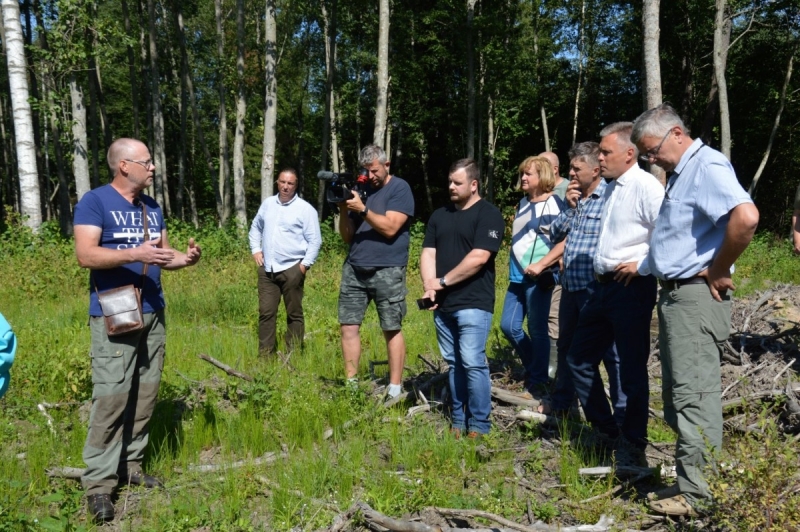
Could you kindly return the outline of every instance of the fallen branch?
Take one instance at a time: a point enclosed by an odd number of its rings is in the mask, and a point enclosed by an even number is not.
[[[232,376],[237,377],[250,382],[254,381],[253,377],[246,374],[238,371],[206,354],[198,354],[199,358],[208,362]]]
[[[54,426],[54,421],[52,417],[47,411],[43,403],[38,403],[37,408],[47,420],[47,424],[49,429],[53,435],[57,435]]]
[[[191,465],[186,467],[186,472],[213,472],[239,468],[251,465],[257,466],[270,464],[276,461],[280,458],[288,458],[288,453],[283,452],[279,453],[275,452],[268,452],[261,457],[251,460],[242,460],[228,464],[219,464]],[[182,468],[174,468],[174,472],[183,472]]]
[[[504,389],[493,386],[491,388],[491,396],[500,401],[510,404],[533,408],[538,407],[541,403],[540,401],[532,397],[526,392],[527,398],[520,394],[514,393]]]
[[[777,384],[779,378],[795,363],[796,359],[792,358],[790,361],[773,379],[773,384]]]
[[[55,467],[46,469],[46,476],[53,478],[63,478],[67,479],[80,480],[85,470],[86,469],[81,468],[67,467]]]
[[[448,378],[448,373],[440,373],[430,379],[417,388],[417,391],[425,393],[437,383]],[[408,399],[415,393],[413,392],[404,392],[392,399],[383,403],[383,407],[389,408]]]

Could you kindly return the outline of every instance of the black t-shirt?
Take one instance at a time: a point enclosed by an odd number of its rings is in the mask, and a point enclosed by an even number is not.
[[[388,183],[379,189],[367,189],[367,200],[365,205],[369,210],[384,216],[389,211],[395,211],[407,215],[408,219],[393,238],[388,239],[381,235],[356,213],[348,213],[356,226],[347,261],[353,266],[362,267],[383,267],[406,266],[408,261],[409,243],[409,230],[415,207],[413,195],[410,186],[402,179],[396,176],[392,176]]]
[[[436,298],[440,311],[451,312],[466,309],[477,309],[493,312],[495,299],[495,256],[500,247],[504,233],[504,221],[500,212],[495,206],[482,199],[465,210],[457,210],[454,204],[435,210],[428,223],[423,248],[436,248],[436,276],[442,277],[460,263],[468,253],[474,249],[483,249],[491,252],[491,257],[475,275],[466,280],[437,292]]]

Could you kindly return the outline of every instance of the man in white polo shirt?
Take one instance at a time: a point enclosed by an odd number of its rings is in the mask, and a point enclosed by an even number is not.
[[[655,177],[637,166],[638,150],[630,141],[632,122],[617,122],[602,129],[598,158],[601,174],[609,183],[604,192],[605,201],[601,217],[599,238],[594,259],[595,280],[592,287],[592,294],[581,311],[567,358],[572,373],[574,386],[588,421],[598,430],[614,442],[617,463],[632,459],[635,465],[644,465],[644,449],[647,444],[647,429],[649,394],[647,365],[650,349],[650,323],[656,295],[656,279],[650,275],[647,259],[650,239],[664,194],[664,189]],[[612,342],[616,344],[619,357],[619,373],[622,390],[627,397],[626,413],[620,428],[615,421],[597,368]]]

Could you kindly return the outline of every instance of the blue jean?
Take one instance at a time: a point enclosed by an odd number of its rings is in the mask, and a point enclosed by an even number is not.
[[[567,355],[573,340],[581,311],[593,292],[594,285],[590,285],[587,289],[572,291],[562,290],[561,303],[559,311],[559,336],[557,342],[558,361],[556,383],[552,398],[551,409],[556,410],[566,410],[570,408],[575,397],[575,388],[572,381],[571,373],[567,360]],[[617,424],[621,426],[624,420],[627,398],[621,386],[619,371],[619,356],[614,342],[611,347],[607,349],[602,359],[608,375],[608,383],[613,409],[613,416]]]
[[[576,391],[588,421],[600,431],[614,438],[620,433],[604,394],[602,382],[598,369],[599,363],[612,343],[616,343],[620,361],[619,372],[622,390],[627,397],[626,413],[621,428],[622,434],[633,444],[643,448],[647,442],[647,425],[649,410],[649,388],[647,366],[650,349],[650,325],[656,297],[656,280],[653,276],[633,277],[628,286],[614,281],[604,283],[592,282],[592,293],[581,312],[567,357]]]
[[[532,280],[526,279],[521,283],[510,283],[505,297],[500,326],[502,331],[517,353],[525,370],[525,387],[530,390],[534,386],[546,384],[548,380],[548,372],[550,345],[548,330],[548,321],[552,291],[540,289]],[[523,322],[527,314],[528,334],[523,330]]]
[[[482,434],[489,433],[491,426],[490,416],[491,410],[491,383],[485,347],[491,325],[492,316],[490,312],[477,309],[465,309],[452,312],[434,311],[434,320],[439,346],[442,356],[449,365],[449,382],[453,405],[452,425],[455,429],[474,431]]]

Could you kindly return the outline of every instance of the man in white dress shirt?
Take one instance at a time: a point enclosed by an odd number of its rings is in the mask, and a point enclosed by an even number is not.
[[[599,239],[594,260],[595,279],[592,294],[581,312],[567,359],[572,372],[574,385],[587,419],[596,429],[615,442],[615,449],[634,452],[630,457],[639,465],[644,465],[644,449],[647,444],[647,428],[649,393],[647,366],[650,348],[650,324],[656,296],[656,280],[650,273],[647,260],[650,239],[664,194],[664,189],[654,176],[639,168],[637,163],[638,151],[630,139],[632,125],[629,121],[610,124],[601,131],[600,153],[598,159],[602,176],[609,182],[604,194],[605,202],[601,218]],[[621,428],[615,421],[604,391],[598,367],[605,353],[615,341],[618,350],[621,387],[627,398],[627,409]]]
[[[317,257],[321,244],[321,234],[316,210],[296,194],[298,179],[295,170],[288,168],[280,172],[277,183],[279,193],[263,201],[251,225],[249,236],[251,252],[258,267],[259,325],[259,353],[271,354],[276,348],[276,318],[280,301],[283,296],[287,316],[286,348],[291,349],[300,345],[304,336],[304,317],[302,305],[305,275]]]

